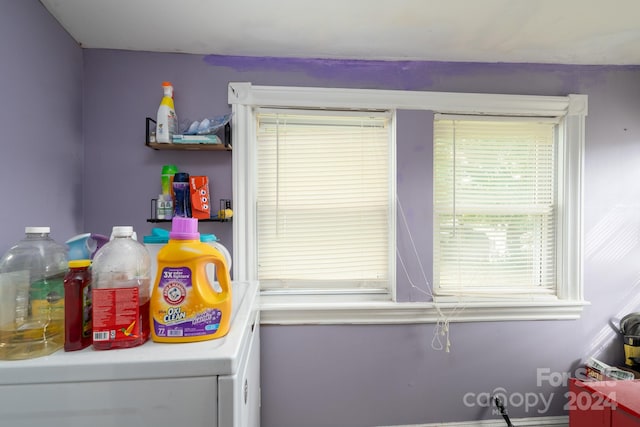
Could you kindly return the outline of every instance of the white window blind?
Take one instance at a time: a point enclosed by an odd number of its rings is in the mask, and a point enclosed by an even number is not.
[[[322,291],[341,289],[387,289],[389,278],[389,222],[391,193],[389,183],[390,117],[389,113],[273,110],[260,109],[256,115],[257,165],[257,236],[258,278],[263,289],[281,288]]]
[[[499,119],[437,116],[434,125],[434,281],[436,295],[504,297],[522,295],[556,295],[556,239],[557,235],[556,178],[556,124],[554,120],[505,118]]]

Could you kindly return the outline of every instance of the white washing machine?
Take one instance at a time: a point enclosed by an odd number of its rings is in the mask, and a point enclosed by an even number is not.
[[[95,352],[91,347],[75,352],[59,351],[49,356],[19,361],[0,361],[0,424],[9,427],[87,427],[139,426],[162,427],[257,427],[260,423],[260,393],[258,284],[254,282],[233,282],[233,308],[231,325],[227,337],[196,343],[163,344],[150,341],[139,347]]]

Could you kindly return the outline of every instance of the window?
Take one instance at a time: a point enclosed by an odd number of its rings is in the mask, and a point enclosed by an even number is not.
[[[315,323],[408,323],[435,322],[456,313],[452,321],[551,319],[578,319],[584,305],[582,290],[582,172],[587,99],[585,95],[547,96],[498,95],[381,90],[254,86],[249,83],[229,83],[229,102],[232,106],[234,219],[233,280],[261,280],[261,322],[284,324]],[[397,110],[420,110],[435,113],[434,139],[425,140],[425,146],[434,147],[434,223],[417,224],[422,229],[433,231],[435,256],[423,263],[434,262],[435,301],[421,302],[396,302],[396,288],[409,286],[396,276],[396,186],[408,184],[396,180],[396,150],[403,149],[402,141],[396,141]],[[491,170],[497,180],[492,184],[470,166]],[[469,189],[480,187],[485,190],[479,200]],[[477,280],[478,265],[484,269],[482,282]],[[509,144],[500,144],[497,137],[508,136]],[[346,262],[338,267],[337,258]]]
[[[440,115],[434,121],[434,293],[439,296],[511,298],[524,297],[531,298],[556,297],[557,240],[559,227],[557,192],[558,155],[557,119],[542,119],[508,118]]]
[[[374,112],[276,109],[256,111],[257,177],[257,276],[263,291],[286,288],[288,292],[332,293],[337,291],[354,293],[369,292],[389,293],[390,252],[393,248],[390,215],[392,205],[390,151],[390,114]]]

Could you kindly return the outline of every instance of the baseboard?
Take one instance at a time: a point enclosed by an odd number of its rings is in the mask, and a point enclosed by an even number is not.
[[[556,417],[539,417],[529,418],[511,419],[512,424],[516,427],[524,427],[528,426],[533,427],[539,427],[543,426],[548,427],[568,427],[569,423],[568,416],[558,416]],[[426,424],[387,426],[388,427],[506,427],[506,422],[500,418],[495,420],[470,421],[464,422],[434,423]]]

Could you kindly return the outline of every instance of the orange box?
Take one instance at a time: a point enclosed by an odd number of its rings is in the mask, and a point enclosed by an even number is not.
[[[191,199],[192,217],[199,219],[209,219],[211,215],[210,195],[208,177],[206,176],[190,176],[190,193]]]

